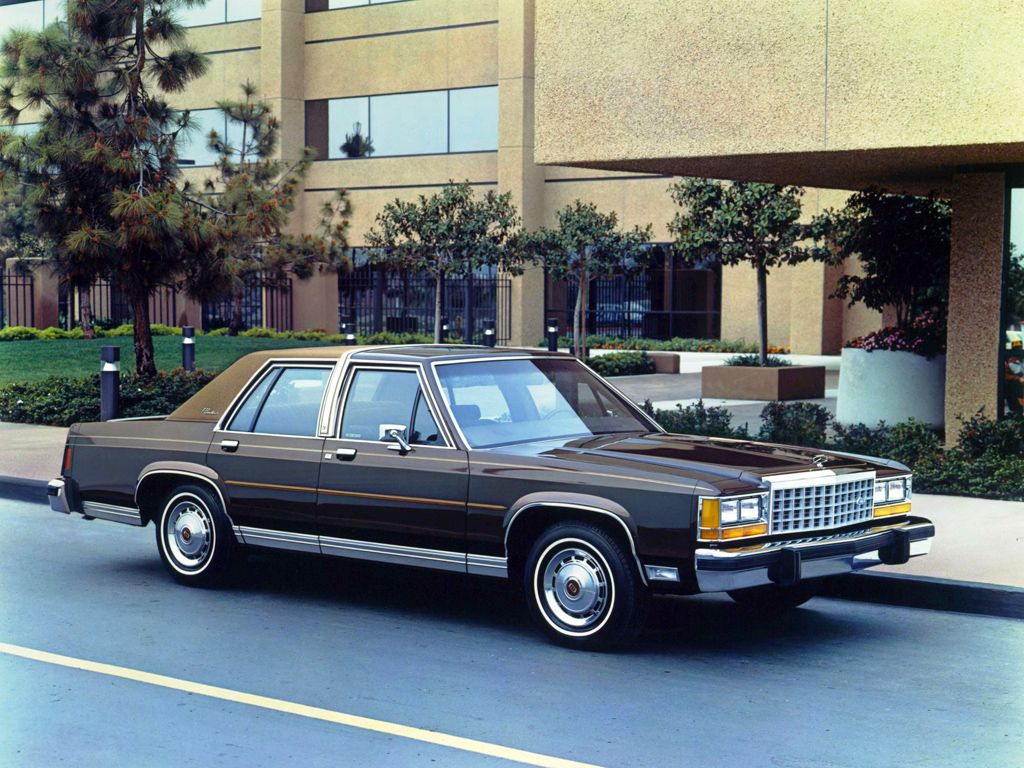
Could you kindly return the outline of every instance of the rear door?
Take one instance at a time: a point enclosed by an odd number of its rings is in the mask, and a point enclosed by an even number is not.
[[[324,394],[333,365],[292,363],[273,363],[256,377],[239,403],[215,432],[207,457],[208,465],[219,473],[227,492],[231,518],[247,542],[300,550],[319,551],[316,539],[316,492],[324,439],[317,436],[318,419]]]
[[[318,497],[318,514],[323,553],[465,571],[466,498],[468,486],[468,461],[465,453],[456,448],[439,422],[434,404],[426,391],[419,366],[354,364],[345,380],[338,424],[324,445]],[[411,449],[406,451],[387,434],[398,428]]]

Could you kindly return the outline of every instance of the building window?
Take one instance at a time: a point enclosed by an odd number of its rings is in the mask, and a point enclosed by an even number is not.
[[[639,337],[665,339],[676,337],[714,339],[720,336],[721,308],[721,266],[690,267],[677,263],[669,244],[657,244],[658,251],[647,270],[632,275],[596,280],[590,284],[587,318],[588,333],[625,338]],[[577,289],[574,283],[556,280],[548,276],[545,282],[545,317],[556,318],[562,333],[571,333]]]
[[[406,0],[305,0],[305,11],[309,13],[329,10],[353,8],[371,5],[378,5],[389,4]]]
[[[228,144],[236,149],[241,138],[241,124],[236,121],[228,120],[227,116],[219,107],[209,109],[190,110],[190,117],[194,126],[191,130],[181,132],[178,137],[178,148],[179,164],[187,166],[213,166],[219,155],[208,147],[210,133],[215,130],[222,139],[226,140]]]
[[[1000,341],[1002,360],[1002,394],[1001,411],[1004,416],[1024,416],[1024,174],[1012,174],[1008,192],[1009,234],[1003,284],[1003,331]]]
[[[31,0],[27,2],[19,2],[7,3],[0,5],[0,34],[5,35],[13,29],[28,29],[34,31],[40,31],[44,26],[66,18],[66,0]]]
[[[182,7],[176,10],[175,14],[179,22],[186,27],[193,27],[257,19],[261,18],[261,0],[209,0],[204,4],[187,8]]]
[[[316,149],[320,158],[335,159],[371,156],[378,157],[495,151],[497,147],[497,85],[472,88],[356,97],[307,102],[307,145]],[[371,148],[368,152],[356,154],[351,139],[357,132],[368,141]]]

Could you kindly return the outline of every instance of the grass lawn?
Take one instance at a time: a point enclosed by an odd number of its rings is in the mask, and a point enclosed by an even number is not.
[[[35,381],[54,375],[76,377],[98,372],[100,367],[100,347],[110,345],[121,346],[121,365],[123,373],[135,370],[132,337],[111,337],[94,340],[35,340],[0,342],[0,386],[14,383]],[[222,336],[206,337],[196,337],[196,367],[217,372],[247,353],[263,349],[275,349],[324,345],[316,342],[285,339],[272,339]],[[170,370],[181,366],[181,337],[173,336],[154,337],[156,362],[159,370]]]

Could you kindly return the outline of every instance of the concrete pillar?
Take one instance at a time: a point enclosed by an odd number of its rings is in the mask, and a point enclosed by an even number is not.
[[[499,0],[498,50],[499,90],[499,122],[498,185],[500,192],[510,192],[522,216],[524,227],[529,230],[538,229],[543,223],[544,170],[534,164],[534,0]],[[535,346],[544,337],[544,280],[542,267],[533,267],[511,281],[511,323],[510,344]]]
[[[789,335],[791,352],[798,354],[838,354],[844,341],[842,335],[843,304],[841,300],[830,298],[843,271],[842,266],[831,266],[816,262],[806,262],[792,267]]]
[[[948,444],[954,442],[958,432],[958,417],[969,417],[982,408],[988,416],[994,417],[998,414],[999,346],[1001,334],[1001,304],[1004,250],[1005,178],[1002,172],[956,174],[953,179],[949,306],[947,345],[945,418]]]

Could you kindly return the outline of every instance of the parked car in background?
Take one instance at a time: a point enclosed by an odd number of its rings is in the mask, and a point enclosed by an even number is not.
[[[52,509],[139,526],[154,523],[158,551],[172,578],[189,585],[213,584],[247,547],[267,547],[511,579],[520,584],[538,625],[554,640],[576,647],[607,646],[625,641],[640,627],[651,595],[727,591],[736,601],[768,611],[794,607],[811,597],[824,577],[927,553],[934,531],[931,522],[911,515],[911,477],[906,467],[887,461],[755,442],[667,434],[633,403],[575,359],[563,354],[483,347],[426,345],[369,348],[347,347],[263,351],[247,355],[167,417],[74,425],[69,432],[60,478],[48,486]]]

